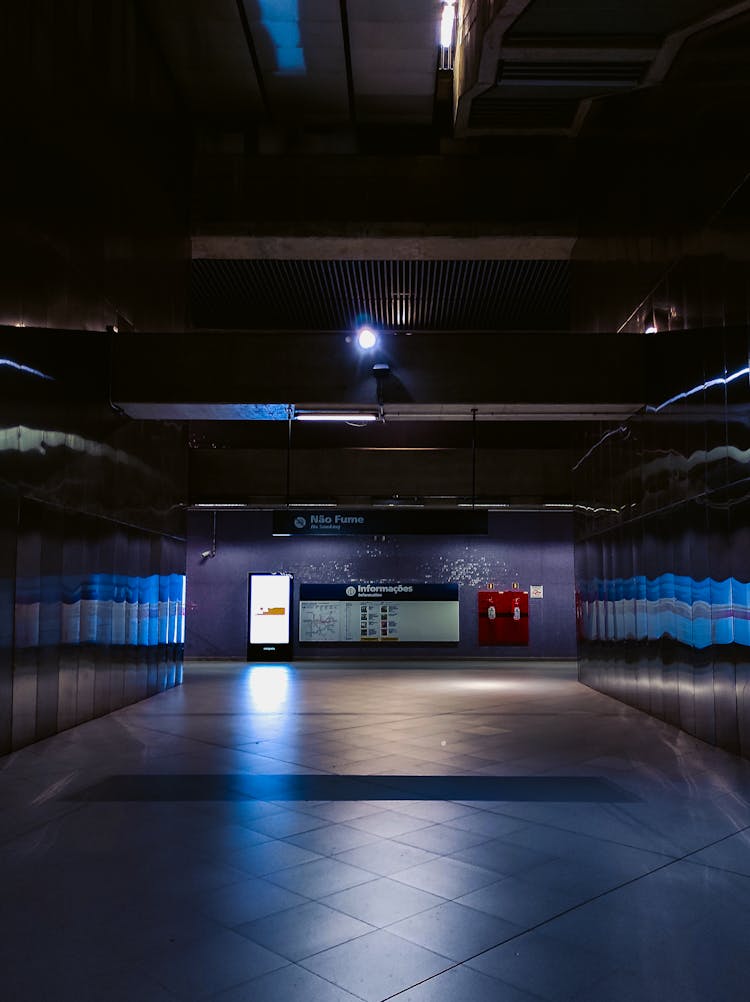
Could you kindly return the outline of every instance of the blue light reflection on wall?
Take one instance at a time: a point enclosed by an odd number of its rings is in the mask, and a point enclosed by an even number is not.
[[[257,665],[250,670],[248,678],[248,684],[251,707],[253,711],[263,713],[275,713],[280,711],[286,702],[289,694],[290,670],[288,666],[271,665]]]
[[[5,358],[0,358],[0,366],[12,368],[17,371],[25,373],[47,380],[52,380],[54,378],[34,368],[17,362],[11,359]]]
[[[697,580],[685,575],[666,573],[652,579],[642,575],[613,579],[594,578],[580,584],[583,636],[588,641],[654,640],[667,637],[696,649],[703,649],[715,644],[738,644],[750,647],[750,585],[733,578],[720,581],[711,579]]]
[[[61,577],[18,577],[16,586],[15,643],[16,648],[32,648],[41,642],[46,643],[105,645],[111,644],[135,647],[154,647],[160,644],[184,644],[185,575],[177,573],[142,576],[95,573],[86,575],[65,575]],[[40,622],[56,624],[59,630],[54,637],[40,637]],[[60,616],[45,616],[45,607],[60,605]]]
[[[276,72],[281,75],[303,75],[306,71],[306,65],[300,30],[298,0],[259,0],[260,14],[260,23],[268,34],[274,47],[276,62]]]

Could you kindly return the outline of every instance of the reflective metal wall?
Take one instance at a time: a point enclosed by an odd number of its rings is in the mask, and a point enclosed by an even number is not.
[[[23,498],[18,529],[13,656],[11,747],[16,748],[160,691],[179,681],[184,637],[184,553],[181,541],[162,535],[152,534],[93,516],[70,512]]]
[[[110,406],[108,399],[107,370],[109,343],[107,336],[25,330],[21,334],[5,332],[0,353],[0,755],[181,682],[184,632],[185,543],[184,532],[187,451],[185,430],[179,425],[130,421]]]
[[[654,398],[642,412],[622,426],[602,428],[600,437],[591,442],[575,471],[578,508],[576,571],[580,680],[675,725],[706,741],[750,756],[750,699],[745,695],[750,663],[750,386],[746,334],[707,336],[702,358],[695,358],[692,382],[666,400]]]

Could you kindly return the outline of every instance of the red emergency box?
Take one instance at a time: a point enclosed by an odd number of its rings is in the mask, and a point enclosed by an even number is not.
[[[509,591],[488,591],[478,591],[478,619],[479,645],[484,646],[506,645],[527,646],[529,641],[528,592],[515,590]]]

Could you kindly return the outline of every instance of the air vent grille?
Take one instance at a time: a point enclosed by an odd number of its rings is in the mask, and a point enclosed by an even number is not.
[[[501,62],[498,69],[498,81],[500,85],[558,87],[629,88],[637,86],[649,65],[648,61],[564,61],[560,60],[515,62],[506,60]]]

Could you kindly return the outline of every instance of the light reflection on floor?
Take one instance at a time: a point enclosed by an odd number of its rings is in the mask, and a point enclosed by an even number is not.
[[[732,1002],[745,997],[750,971],[745,929],[750,907],[750,765],[577,683],[568,664],[452,664],[403,670],[351,663],[316,666],[213,662],[187,665],[184,685],[0,759],[0,881],[7,907],[0,909],[2,998],[22,1002],[44,999],[232,1002],[384,1000],[415,1002],[689,1000]]]

